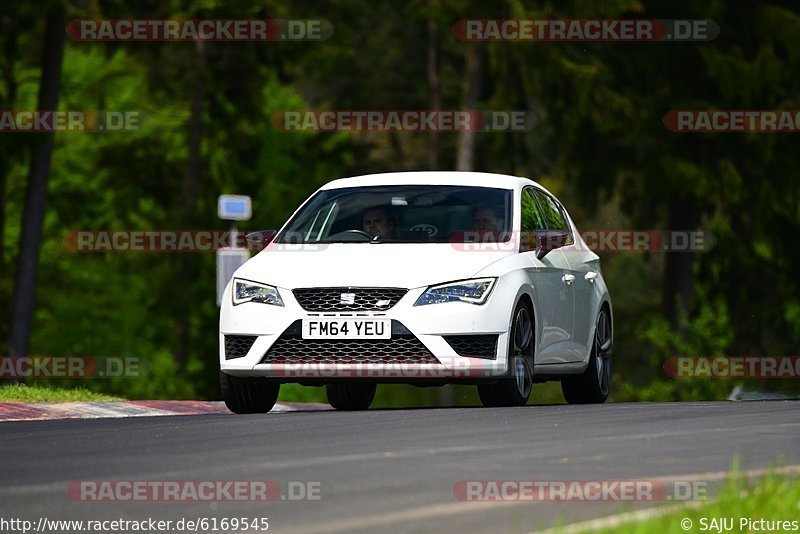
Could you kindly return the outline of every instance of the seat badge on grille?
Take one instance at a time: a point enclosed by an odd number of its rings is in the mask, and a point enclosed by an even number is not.
[[[345,305],[351,305],[355,303],[355,293],[342,293],[340,296],[340,304]]]
[[[375,306],[378,307],[382,307],[387,306],[391,303],[390,299],[383,299],[375,302]]]

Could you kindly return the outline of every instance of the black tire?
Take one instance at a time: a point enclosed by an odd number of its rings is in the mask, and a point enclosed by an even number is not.
[[[256,377],[236,377],[220,372],[220,387],[225,404],[230,411],[238,414],[259,413],[268,413],[274,406],[278,397],[280,386],[278,382],[269,379]]]
[[[612,366],[611,362],[612,334],[610,317],[608,312],[604,307],[598,315],[597,323],[589,363],[585,371],[580,375],[562,379],[561,386],[565,400],[570,404],[589,404],[604,403],[610,394]]]
[[[331,384],[326,384],[327,397],[330,405],[337,410],[348,411],[355,411],[368,409],[375,396],[377,385],[374,383],[333,383]]]
[[[487,407],[498,407],[523,406],[527,404],[531,392],[533,380],[533,368],[535,344],[535,330],[532,312],[527,304],[520,302],[515,309],[510,330],[508,358],[510,363],[509,368],[509,375],[492,384],[478,385],[478,393],[483,405]]]

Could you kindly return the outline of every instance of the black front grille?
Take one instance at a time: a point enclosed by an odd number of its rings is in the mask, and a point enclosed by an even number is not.
[[[335,287],[331,288],[303,288],[293,290],[293,294],[304,310],[314,312],[368,311],[384,311],[390,309],[407,293],[407,289],[395,288],[370,288],[348,287]],[[354,302],[350,304],[342,303],[342,294],[354,294]]]
[[[325,364],[398,364],[438,364],[439,362],[420,340],[397,321],[392,321],[392,339],[331,340],[305,339],[301,338],[300,321],[295,321],[278,339],[267,352],[261,362],[263,364],[300,364],[304,363]]]
[[[492,334],[482,335],[455,335],[443,336],[443,337],[459,356],[488,359],[496,359],[498,336],[497,334]]]
[[[230,335],[225,335],[225,359],[228,360],[246,356],[258,336]]]

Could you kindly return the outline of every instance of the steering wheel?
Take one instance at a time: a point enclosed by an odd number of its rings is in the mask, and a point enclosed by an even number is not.
[[[340,232],[340,234],[345,234],[352,233],[364,236],[372,240],[375,236],[366,231],[358,229],[351,229]]]

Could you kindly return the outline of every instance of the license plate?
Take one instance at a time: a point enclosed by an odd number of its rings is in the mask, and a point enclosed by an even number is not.
[[[302,339],[391,339],[391,319],[304,319],[302,325]]]

